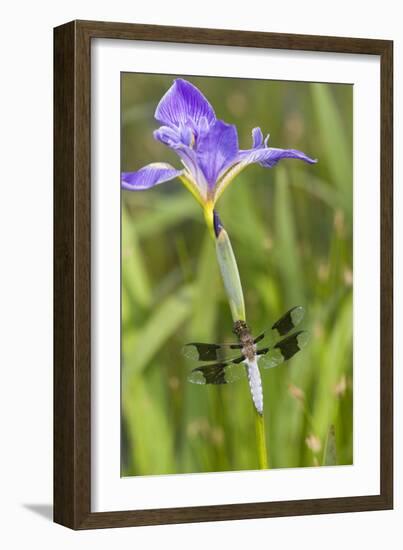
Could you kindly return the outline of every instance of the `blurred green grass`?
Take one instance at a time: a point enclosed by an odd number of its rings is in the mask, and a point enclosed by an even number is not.
[[[251,147],[251,129],[257,125],[270,135],[270,146],[299,149],[320,160],[314,167],[297,161],[285,161],[271,170],[254,165],[245,170],[219,199],[218,210],[232,241],[244,287],[248,323],[256,333],[272,324],[286,309],[301,303],[307,310],[304,327],[311,332],[310,345],[289,364],[262,373],[267,434],[271,465],[275,468],[312,466],[323,464],[351,464],[353,460],[352,330],[352,87],[348,85],[195,77],[188,77],[210,100],[218,117],[237,125],[241,149]],[[122,192],[122,476],[255,469],[257,461],[253,410],[246,381],[222,387],[196,386],[185,381],[191,365],[179,352],[186,341],[222,341],[231,339],[232,320],[217,267],[213,244],[207,233],[200,207],[177,179],[145,192]],[[122,74],[122,171],[135,170],[149,162],[164,161],[180,166],[176,155],[152,139],[152,131],[158,126],[153,117],[155,107],[176,76],[129,74]]]

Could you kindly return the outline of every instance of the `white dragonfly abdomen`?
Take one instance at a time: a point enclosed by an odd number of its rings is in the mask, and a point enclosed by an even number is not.
[[[250,388],[253,402],[257,411],[261,415],[263,415],[263,395],[261,379],[260,373],[257,362],[256,358],[252,361],[246,360],[245,363],[247,368],[248,378]]]

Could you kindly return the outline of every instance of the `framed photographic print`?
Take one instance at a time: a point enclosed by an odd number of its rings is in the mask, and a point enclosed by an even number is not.
[[[55,104],[54,211],[54,521],[74,529],[83,529],[388,509],[393,507],[392,266],[392,89],[393,44],[389,41],[82,21],[74,21],[54,29]]]

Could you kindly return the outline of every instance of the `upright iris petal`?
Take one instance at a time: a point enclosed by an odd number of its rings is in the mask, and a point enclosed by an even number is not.
[[[206,135],[198,141],[196,151],[198,162],[207,180],[210,189],[214,187],[221,174],[224,172],[236,161],[238,153],[238,139],[236,127],[217,120]]]
[[[254,149],[258,148],[263,147],[263,134],[260,128],[261,127],[257,127],[252,130],[253,148]]]
[[[166,125],[176,128],[192,123],[197,127],[203,117],[209,124],[213,124],[216,118],[213,108],[200,91],[193,84],[181,79],[177,79],[160,101],[155,112],[155,119]]]

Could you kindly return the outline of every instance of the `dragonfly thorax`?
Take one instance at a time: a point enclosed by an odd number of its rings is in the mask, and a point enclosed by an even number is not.
[[[240,320],[234,323],[233,331],[237,336],[239,340],[242,345],[242,352],[246,359],[252,362],[256,355],[256,346],[254,342],[254,339],[245,321],[240,321]]]

